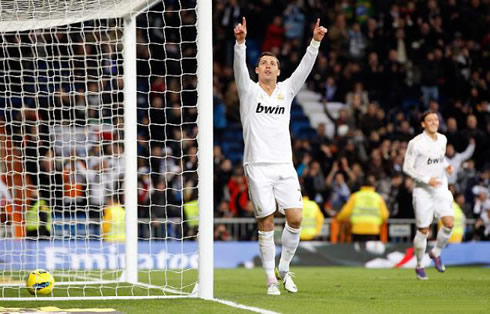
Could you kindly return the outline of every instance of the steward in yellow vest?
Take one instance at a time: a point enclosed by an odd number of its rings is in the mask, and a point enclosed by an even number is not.
[[[122,205],[117,201],[116,197],[112,197],[109,202],[108,206],[104,210],[103,224],[102,226],[103,236],[104,240],[111,242],[121,242],[125,241],[125,224],[126,226],[125,217],[125,211]]]
[[[448,242],[451,243],[458,243],[462,242],[464,236],[465,230],[466,217],[465,216],[459,204],[454,201],[453,200],[454,219],[454,223],[452,231],[450,238]],[[438,230],[441,226],[441,222],[439,219],[438,226]]]
[[[380,230],[381,225],[388,219],[389,213],[384,200],[375,190],[372,186],[365,185],[361,187],[361,190],[352,194],[347,202],[337,216],[336,219],[340,221],[345,221],[349,220],[352,228],[351,232],[353,236],[353,241],[360,241],[379,240]]]
[[[301,225],[300,240],[312,240],[319,236],[321,232],[324,220],[324,216],[316,202],[310,200],[307,196],[303,196],[303,219]]]
[[[31,237],[36,238],[43,239],[49,238],[51,234],[51,210],[47,202],[39,199],[27,210],[25,218],[26,228],[26,233],[27,237]],[[31,198],[37,197],[37,194],[33,194]]]
[[[185,203],[184,206],[185,223],[187,231],[186,234],[189,236],[197,234],[199,216],[198,203],[197,199],[195,199]]]

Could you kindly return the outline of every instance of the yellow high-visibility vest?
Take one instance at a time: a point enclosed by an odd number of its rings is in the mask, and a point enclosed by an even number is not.
[[[50,233],[51,229],[51,210],[46,201],[44,200],[38,200],[26,213],[26,231],[33,231],[38,230],[41,225],[39,214],[42,211],[47,214],[48,220],[46,223],[46,228]]]
[[[349,199],[337,216],[336,219],[339,221],[345,221],[349,220],[352,226],[351,234],[368,235],[379,235],[381,230],[382,223],[388,219],[389,213],[383,198],[377,193],[375,191],[374,187],[366,186],[362,186],[361,190],[351,195]]]
[[[184,209],[185,217],[188,226],[192,228],[198,226],[199,211],[198,208],[198,202],[197,200],[193,200],[184,204]]]
[[[125,211],[123,207],[119,204],[115,204],[108,207],[104,210],[103,235],[104,240],[112,242],[120,242],[125,241],[125,227],[126,223],[125,218]]]
[[[367,190],[362,190],[356,193],[356,199],[353,210],[350,220],[351,224],[358,224],[360,223],[365,224],[382,225],[382,219],[379,207],[381,196],[377,193],[373,191]]]
[[[300,240],[311,240],[320,234],[324,220],[324,216],[316,202],[310,200],[306,197],[303,197],[303,219],[301,225]]]

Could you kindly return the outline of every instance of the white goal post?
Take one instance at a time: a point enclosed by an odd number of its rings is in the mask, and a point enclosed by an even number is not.
[[[200,297],[213,300],[213,145],[212,0],[0,0],[0,215],[0,300],[54,300]],[[27,273],[38,268],[47,269],[55,278],[55,289],[48,295],[30,295],[24,287]]]

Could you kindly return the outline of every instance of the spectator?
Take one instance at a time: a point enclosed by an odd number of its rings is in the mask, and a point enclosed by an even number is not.
[[[9,188],[4,182],[1,178],[0,180],[0,206],[3,208],[6,204],[10,203],[14,202],[13,201]]]
[[[327,102],[334,102],[338,100],[337,93],[338,88],[334,77],[330,75],[327,78],[325,85],[325,98]]]
[[[378,107],[376,103],[371,102],[368,106],[367,108],[367,112],[361,116],[359,128],[360,127],[364,135],[370,135],[373,131],[377,131],[382,125],[381,121],[378,120],[376,115]]]
[[[243,8],[239,5],[237,0],[230,0],[226,2],[226,3],[222,12],[221,16],[219,17],[221,26],[226,29],[230,29],[240,22],[243,15]],[[225,46],[227,59],[225,60],[227,65],[232,65],[232,57],[231,59],[233,48],[233,39],[234,39],[232,35],[228,34],[230,32],[225,32],[226,45]]]
[[[364,36],[361,31],[361,27],[359,23],[355,22],[352,27],[348,32],[349,39],[349,54],[350,58],[357,61],[363,58],[365,54],[365,52],[367,45],[366,40]]]
[[[448,184],[455,184],[458,176],[459,171],[463,162],[467,160],[472,157],[475,147],[475,140],[470,138],[470,143],[467,147],[464,152],[459,153],[455,151],[454,147],[451,143],[447,145],[446,154],[446,159],[449,164],[453,166],[454,170],[452,174],[448,176]]]
[[[215,167],[214,176],[214,192],[215,208],[218,208],[217,204],[223,200],[230,198],[230,194],[228,190],[227,185],[232,175],[232,163],[230,159],[224,159]]]
[[[308,171],[304,177],[304,184],[305,188],[308,192],[307,195],[313,200],[319,203],[323,203],[325,199],[326,189],[325,178],[321,169],[320,164],[316,161],[312,161],[308,167]]]
[[[113,194],[107,198],[107,205],[104,209],[103,222],[102,226],[103,238],[105,241],[112,242],[125,242],[126,219],[125,211],[124,207],[120,204],[120,198],[118,194]]]
[[[227,241],[231,240],[231,237],[230,232],[229,232],[224,224],[220,224],[216,226],[214,232],[214,240],[217,241]]]
[[[340,211],[340,210],[350,196],[350,190],[345,182],[345,178],[344,174],[341,170],[338,161],[334,161],[331,170],[328,175],[326,179],[326,183],[330,190],[330,195],[329,202],[333,210],[336,212]]]
[[[298,4],[294,2],[290,2],[285,9],[283,14],[284,18],[285,36],[288,40],[298,40],[299,42],[303,42],[305,23],[305,16],[302,11]]]
[[[485,214],[489,207],[490,202],[490,198],[489,196],[490,192],[487,186],[475,185],[472,189],[472,191],[475,196],[475,200],[473,209],[473,213],[475,217],[480,217],[480,216]]]
[[[39,198],[39,194],[37,188],[30,186],[29,190],[31,195],[30,196],[28,204],[28,209],[26,213],[25,221],[26,229],[26,233],[27,237],[33,240],[41,239],[46,240],[50,238],[52,226],[52,217],[51,209],[48,204],[45,200]]]
[[[481,213],[479,217],[476,221],[474,226],[476,235],[478,240],[482,240],[486,241],[490,240],[490,200],[488,197],[488,193],[486,194],[482,193],[481,195],[485,195],[484,199],[480,198],[481,204],[479,209]]]
[[[285,30],[283,26],[283,21],[281,16],[275,16],[272,21],[272,23],[268,25],[265,35],[264,41],[262,47],[262,51],[271,51],[275,48],[280,50],[282,47]]]
[[[382,197],[386,200],[387,207],[390,213],[390,217],[394,218],[398,218],[400,211],[398,200],[402,187],[403,181],[403,177],[400,172],[396,172],[391,176],[391,180],[390,189],[387,195]]]
[[[382,47],[384,47],[384,40],[381,27],[378,27],[378,21],[372,17],[367,20],[366,27],[366,40],[367,46],[366,50],[370,53],[369,54],[373,53],[377,56],[377,52],[381,52]]]
[[[353,115],[357,121],[359,121],[359,117],[367,112],[368,105],[369,103],[369,99],[368,92],[364,90],[363,83],[361,82],[355,82],[353,90],[347,93],[346,98],[346,104],[350,109],[353,113]]]
[[[93,156],[93,161],[91,167],[87,171],[87,189],[89,204],[89,218],[102,218],[102,212],[108,195],[105,193],[114,191],[111,184],[114,184],[112,175],[110,173],[107,161],[101,156],[97,157]]]
[[[476,116],[472,114],[467,116],[466,125],[466,129],[463,130],[462,133],[463,136],[467,142],[472,138],[474,139],[475,143],[475,148],[474,153],[475,157],[474,159],[477,167],[481,167],[486,161],[486,157],[482,154],[484,150],[483,144],[485,139],[485,134],[482,130],[478,128],[478,122]]]
[[[465,139],[462,136],[461,132],[459,132],[458,127],[457,120],[453,117],[449,117],[447,120],[447,129],[445,134],[448,140],[448,144],[451,144],[455,150],[456,151],[460,151],[464,150],[466,143],[464,143]]]
[[[368,91],[370,99],[380,99],[384,90],[385,90],[385,86],[383,82],[384,71],[384,67],[379,61],[379,56],[377,52],[371,51],[368,56],[368,61],[365,72],[365,77],[366,87]]]
[[[247,205],[248,200],[248,188],[245,176],[244,175],[243,168],[239,167],[236,167],[233,175],[230,179],[228,183],[228,188],[230,196],[229,207],[230,211],[234,213],[234,216],[243,216],[245,210]]]
[[[303,199],[303,218],[301,230],[300,235],[300,240],[312,240],[320,238],[324,220],[324,216],[317,203],[309,199],[305,192],[305,188],[302,189]]]
[[[404,142],[408,142],[412,137],[413,139],[413,130],[410,125],[409,121],[405,120],[403,120],[398,128],[395,133],[394,138],[399,141]]]
[[[198,198],[197,200],[198,193],[197,188],[190,186],[192,184],[188,184],[188,186],[184,190],[184,214],[185,220],[183,221],[185,229],[184,233],[185,237],[191,237],[197,235],[198,229],[199,214],[198,205]]]
[[[144,220],[150,219],[151,208],[150,210],[151,195],[154,189],[152,183],[150,169],[145,166],[140,166],[138,169],[138,218]],[[139,223],[139,235],[141,238],[148,239],[150,236],[150,231],[146,223],[141,221]],[[104,186],[104,191],[106,189]]]
[[[72,154],[65,162],[63,166],[63,200],[65,208],[65,215],[72,217],[76,216],[77,212],[82,210],[83,207],[86,203],[85,191],[86,185],[86,174],[87,174],[85,162],[74,153],[73,151]]]
[[[441,77],[442,73],[441,67],[435,59],[434,52],[429,50],[426,55],[426,60],[422,63],[420,68],[421,72],[421,90],[422,94],[423,104],[428,108],[430,100],[439,101],[439,90],[438,83]]]
[[[10,234],[10,221],[12,221],[11,212],[13,201],[8,187],[0,177],[0,238],[12,236]]]
[[[328,41],[332,50],[339,54],[341,57],[346,55],[347,48],[349,44],[349,33],[347,29],[346,18],[344,14],[340,14],[336,16],[335,24],[329,28],[329,32]]]
[[[401,186],[398,194],[396,199],[398,210],[398,214],[395,218],[414,218],[413,200],[412,196],[414,185],[414,180],[408,177],[405,177]]]
[[[218,144],[221,144],[222,138],[227,126],[226,111],[226,106],[224,102],[220,96],[216,95],[216,91],[213,100],[213,118],[214,124],[213,124],[215,132],[215,138]]]
[[[400,64],[405,65],[409,60],[409,47],[406,40],[405,34],[405,30],[401,27],[399,27],[396,31],[395,36],[395,40],[392,47],[396,50],[397,56],[397,60]]]
[[[173,195],[167,188],[165,183],[163,180],[159,180],[156,184],[155,189],[152,189],[150,213],[151,223],[151,238],[163,240],[169,238],[176,238],[180,235],[179,231],[180,221],[172,220],[181,217],[179,207],[175,205],[175,200],[173,199]]]

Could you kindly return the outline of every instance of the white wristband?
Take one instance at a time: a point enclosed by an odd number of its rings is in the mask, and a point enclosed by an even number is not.
[[[317,41],[313,39],[312,40],[310,44],[310,46],[312,46],[314,48],[318,48],[320,47],[320,43],[322,42],[318,41]]]

